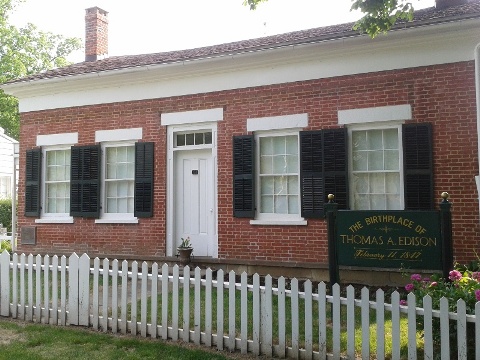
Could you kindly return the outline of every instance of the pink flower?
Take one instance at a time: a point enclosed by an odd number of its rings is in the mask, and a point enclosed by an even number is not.
[[[434,281],[434,283],[433,281],[430,285],[430,287],[434,287],[438,285],[438,283]]]
[[[407,305],[407,301],[405,300],[400,300],[400,305],[406,306]]]
[[[406,285],[405,288],[406,291],[410,292],[414,289],[414,285],[410,283]]]
[[[479,290],[475,290],[475,296],[477,301],[480,301],[480,288]]]
[[[449,272],[449,279],[452,281],[456,281],[461,279],[462,278],[462,274],[458,271],[457,270],[453,270]]]
[[[411,280],[414,281],[420,281],[422,280],[422,276],[419,274],[412,274],[411,276]]]
[[[475,281],[480,282],[480,272],[473,272],[472,275],[472,279],[477,280]]]

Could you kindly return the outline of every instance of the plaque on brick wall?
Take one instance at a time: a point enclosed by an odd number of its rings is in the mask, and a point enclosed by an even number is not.
[[[35,245],[36,243],[36,227],[34,226],[22,226],[21,229],[21,244],[24,245]]]

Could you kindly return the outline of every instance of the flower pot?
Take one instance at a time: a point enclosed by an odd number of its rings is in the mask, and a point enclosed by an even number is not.
[[[179,248],[181,247],[177,248],[179,260],[180,260],[180,263],[185,265],[189,263],[190,262],[191,254],[193,250],[194,249],[190,247],[188,248]]]

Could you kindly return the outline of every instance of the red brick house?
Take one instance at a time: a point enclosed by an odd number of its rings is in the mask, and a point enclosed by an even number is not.
[[[341,209],[437,209],[441,191],[449,192],[453,206],[454,259],[465,262],[480,254],[478,185],[479,163],[478,135],[480,79],[480,1],[437,1],[437,6],[415,12],[415,21],[396,25],[387,35],[373,39],[351,30],[353,24],[344,24],[195,49],[146,55],[107,57],[107,12],[97,8],[86,9],[86,61],[4,84],[1,89],[19,99],[21,117],[19,203],[19,227],[22,232],[18,250],[27,253],[86,253],[95,256],[165,259],[175,256],[180,239],[189,236],[197,259],[213,263],[297,267],[303,269],[325,268],[327,261],[326,225],[322,209],[328,193],[334,193]]]

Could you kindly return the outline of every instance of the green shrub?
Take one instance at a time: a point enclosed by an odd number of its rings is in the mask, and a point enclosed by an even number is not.
[[[12,200],[10,199],[0,199],[0,223],[3,224],[3,227],[6,227],[8,232],[12,232]]]

